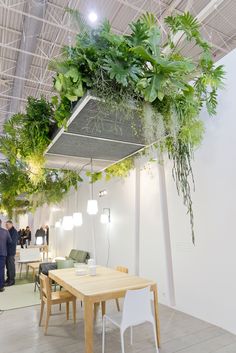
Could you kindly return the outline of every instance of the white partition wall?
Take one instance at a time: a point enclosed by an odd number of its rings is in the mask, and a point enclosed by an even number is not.
[[[167,165],[166,171],[168,175],[167,180],[168,203],[173,252],[175,287],[177,304],[177,308],[236,333],[236,322],[235,318],[236,306],[236,283],[235,278],[236,258],[235,254],[236,244],[236,235],[235,220],[236,208],[235,204],[236,196],[236,105],[235,93],[236,89],[236,49],[222,59],[220,63],[225,65],[226,74],[225,89],[220,93],[217,117],[209,118],[205,112],[201,115],[206,123],[206,133],[204,141],[200,149],[196,152],[195,161],[193,167],[196,184],[196,191],[193,196],[195,220],[196,246],[191,246],[189,220],[182,205],[181,199],[178,198],[171,174],[171,166]]]

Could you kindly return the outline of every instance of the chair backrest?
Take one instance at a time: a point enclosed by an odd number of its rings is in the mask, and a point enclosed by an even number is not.
[[[37,261],[41,260],[41,256],[39,248],[28,248],[26,249],[20,249],[20,261]]]
[[[41,299],[46,298],[49,302],[51,299],[51,289],[50,282],[48,276],[45,275],[41,273],[40,276],[40,285]]]
[[[58,269],[73,268],[74,267],[74,263],[73,260],[69,259],[70,260],[57,260],[56,262],[57,266],[57,270]]]
[[[123,272],[123,273],[127,273],[128,275],[128,268],[121,266],[117,266],[116,269],[116,271]]]
[[[39,274],[43,273],[44,275],[48,276],[48,272],[51,270],[53,270],[57,269],[57,265],[56,262],[44,262],[46,263],[41,263],[39,266]]]
[[[122,319],[121,326],[123,333],[127,327],[138,325],[147,321],[150,322],[154,322],[154,319],[152,313],[150,295],[150,286],[145,288],[136,290],[128,290],[125,297],[124,302]]]

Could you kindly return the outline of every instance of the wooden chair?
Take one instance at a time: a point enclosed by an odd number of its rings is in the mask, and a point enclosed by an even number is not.
[[[117,266],[116,268],[116,272],[117,271],[121,272],[129,274],[128,273],[128,268],[121,266]],[[120,307],[118,297],[116,300],[116,304],[118,312],[120,312]]]
[[[41,306],[40,317],[39,326],[41,326],[43,316],[45,303],[47,307],[46,317],[45,330],[45,334],[46,336],[48,327],[49,319],[49,318],[51,314],[51,309],[52,305],[66,303],[66,312],[67,320],[69,320],[69,303],[72,302],[73,304],[73,315],[74,323],[76,323],[76,297],[71,294],[67,291],[58,291],[52,292],[49,278],[43,274],[40,274],[40,282],[41,302]]]

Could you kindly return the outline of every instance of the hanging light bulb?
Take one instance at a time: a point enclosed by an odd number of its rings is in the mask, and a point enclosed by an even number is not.
[[[87,205],[87,213],[91,215],[96,215],[98,212],[98,205],[97,200],[96,200],[90,199],[92,200],[88,200]]]
[[[73,217],[71,216],[64,216],[62,222],[62,226],[64,230],[72,230],[73,228]]]
[[[102,215],[101,213],[100,222],[103,224],[108,224],[109,222],[109,216],[108,215],[103,213]]]
[[[61,220],[57,221],[55,223],[55,228],[61,228]]]
[[[111,220],[110,215],[110,208],[103,208],[103,211],[100,217],[100,222],[103,224],[109,224]]]
[[[96,215],[98,212],[98,204],[97,199],[96,201],[93,197],[93,184],[92,177],[93,173],[92,158],[91,159],[91,199],[88,200],[87,205],[87,213],[90,215]]]
[[[82,213],[80,212],[76,212],[74,213],[73,214],[73,222],[74,226],[81,226],[83,222],[82,217]]]

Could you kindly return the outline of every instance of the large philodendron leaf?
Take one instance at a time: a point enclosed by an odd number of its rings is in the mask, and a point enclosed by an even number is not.
[[[65,77],[70,78],[72,78],[70,79],[74,82],[76,82],[80,79],[81,81],[81,76],[78,70],[75,66],[73,66],[65,73]]]
[[[145,44],[148,39],[148,28],[146,24],[143,21],[139,20],[138,21],[130,24],[130,27],[132,31],[131,36],[127,36],[127,40],[128,40],[132,47],[136,47]]]
[[[135,53],[143,59],[144,61],[149,62],[154,65],[157,64],[157,61],[155,57],[151,54],[142,46],[136,46],[138,47],[131,48],[130,51]]]
[[[54,85],[55,89],[59,92],[63,91],[62,90],[63,85],[62,80],[63,77],[61,73],[59,73],[55,79]]]
[[[154,73],[152,77],[150,78],[148,86],[144,89],[144,96],[145,100],[152,103],[156,98],[159,98],[159,100],[162,100],[164,96],[164,95],[161,89],[162,83],[163,79],[164,81],[164,76],[161,74]]]
[[[160,58],[158,64],[160,66],[160,70],[165,73],[176,73],[174,72],[182,73],[182,72],[187,74],[188,73],[192,72],[195,68],[195,65],[192,63],[186,60],[184,61],[171,61],[164,59]]]
[[[140,75],[141,77],[142,73],[142,69],[134,65],[130,66],[125,66],[124,62],[120,60],[116,59],[112,60],[111,58],[106,58],[104,61],[103,69],[107,71],[111,79],[115,79],[116,81],[124,86],[128,86],[128,81],[130,77],[133,81],[138,81]]]

